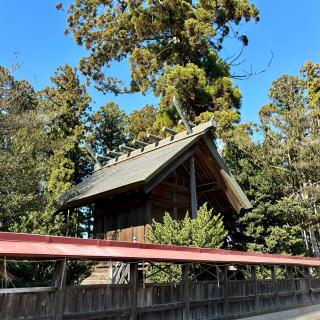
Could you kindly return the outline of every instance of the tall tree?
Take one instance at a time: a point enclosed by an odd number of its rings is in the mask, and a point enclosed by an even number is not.
[[[86,137],[89,118],[88,112],[89,110],[90,98],[86,90],[85,86],[81,84],[75,69],[67,65],[58,68],[51,80],[53,85],[46,88],[40,92],[40,97],[42,108],[48,112],[54,114],[54,117],[46,127],[50,140],[56,142],[51,151],[51,156],[49,157],[48,174],[46,181],[46,189],[52,195],[52,199],[56,201],[60,195],[82,180],[88,173],[88,157],[81,147],[81,145]]]
[[[44,124],[47,117],[43,113],[38,110],[38,104],[36,94],[32,86],[26,81],[20,81],[16,80],[8,69],[0,66],[0,182],[0,220],[3,225],[3,230],[10,231],[19,231],[26,226],[26,222],[36,211],[41,217],[46,201],[43,188],[43,177],[46,169],[45,165],[48,143],[44,128]]]
[[[146,133],[154,133],[158,131],[154,127],[157,117],[157,109],[151,105],[146,104],[143,108],[139,110],[135,110],[128,115],[126,119],[126,130],[129,139],[135,139],[144,140],[146,137]]]
[[[320,165],[320,137],[316,115],[319,111],[319,100],[315,99],[317,90],[313,90],[319,80],[319,73],[313,71],[319,70],[319,66],[307,63],[302,70],[302,78],[285,75],[274,81],[269,92],[270,103],[262,107],[259,112],[260,124],[256,126],[258,133],[258,140],[252,139],[253,127],[248,125],[239,126],[235,132],[234,137],[227,142],[225,153],[225,157],[233,168],[238,179],[252,200],[254,208],[251,212],[245,214],[239,221],[239,228],[247,238],[247,248],[254,250],[272,252],[283,252],[300,254],[308,252],[304,238],[312,226],[318,224],[320,220],[319,210],[320,200],[319,173]]]
[[[19,232],[53,234],[65,235],[65,222],[62,215],[56,213],[55,201],[61,189],[61,184],[69,182],[61,179],[62,175],[58,175],[60,179],[53,184],[55,168],[61,172],[65,165],[69,165],[70,161],[78,161],[82,155],[75,150],[75,158],[70,157],[70,150],[71,141],[77,141],[80,136],[79,128],[84,126],[83,119],[76,121],[77,117],[83,118],[85,106],[88,101],[85,91],[75,89],[78,83],[71,68],[66,65],[56,73],[54,81],[57,87],[47,89],[41,93],[40,99],[29,82],[16,80],[9,70],[0,66],[0,220],[2,225],[1,230]],[[47,262],[39,263],[22,263],[12,262],[8,264],[9,270],[15,274],[14,284],[26,286],[31,285],[48,285],[52,276],[52,263]],[[87,264],[74,262],[69,266],[73,269],[71,282],[78,280],[79,276],[88,270]],[[86,104],[82,108],[79,99]],[[46,182],[49,177],[51,186]],[[39,283],[35,283],[35,279],[39,279]],[[58,191],[54,190],[55,185]]]
[[[77,0],[68,10],[68,32],[72,32],[77,43],[90,51],[89,56],[81,59],[80,68],[83,74],[94,81],[97,88],[106,92],[125,93],[153,91],[155,95],[160,97],[161,116],[168,111],[170,115],[174,114],[171,104],[174,95],[182,104],[191,121],[203,112],[210,111],[217,120],[229,119],[227,127],[239,120],[238,110],[240,106],[241,94],[232,84],[229,65],[218,56],[225,38],[232,35],[246,47],[248,39],[234,30],[241,21],[259,20],[258,11],[255,5],[246,0],[202,0],[194,2],[182,0],[148,1],[143,0],[133,1],[126,0],[110,1]],[[129,58],[131,79],[130,85],[125,85],[120,79],[107,75],[104,71],[115,61],[120,61]],[[222,134],[225,130],[221,130],[217,132]]]
[[[67,65],[58,68],[51,80],[53,85],[42,90],[39,94],[41,107],[45,112],[53,115],[51,120],[46,126],[46,130],[48,138],[52,142],[47,163],[47,172],[45,180],[45,188],[48,201],[48,210],[53,216],[57,208],[57,204],[60,198],[65,192],[78,183],[89,174],[92,169],[92,162],[89,156],[82,146],[87,135],[89,116],[89,110],[90,98],[86,90],[85,86],[81,84],[75,69]],[[83,230],[82,227],[88,225],[91,218],[91,211],[87,209],[71,211],[66,216],[67,222],[59,232],[63,234],[73,234],[79,236]]]
[[[93,114],[91,122],[91,132],[93,136],[93,143],[97,152],[100,156],[105,157],[107,149],[111,150],[118,149],[118,147],[126,141],[125,130],[126,115],[120,108],[118,105],[113,102],[109,102]]]

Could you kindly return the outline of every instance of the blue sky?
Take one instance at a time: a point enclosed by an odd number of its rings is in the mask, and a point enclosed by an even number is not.
[[[254,76],[247,80],[235,81],[243,93],[242,116],[242,121],[255,121],[260,107],[268,101],[267,94],[273,80],[285,73],[297,75],[302,64],[307,60],[311,60],[316,63],[320,63],[320,0],[307,0],[303,1],[293,0],[254,0],[260,10],[261,20],[258,24],[251,23],[242,25],[240,30],[249,36],[249,46],[242,56],[247,60],[235,70],[238,74],[244,69],[258,71],[264,69],[270,58],[271,50],[274,56],[271,66],[264,73]],[[67,63],[76,66],[80,57],[86,54],[85,50],[75,44],[71,36],[64,36],[66,13],[55,10],[56,0],[34,0],[30,1],[12,0],[0,0],[1,7],[0,16],[0,36],[1,40],[0,53],[0,64],[8,67],[18,61],[22,66],[15,72],[16,78],[29,80],[36,89],[41,89],[50,83],[50,78],[58,66]],[[114,100],[127,112],[141,107],[145,104],[155,102],[155,98],[151,96],[131,95],[121,96],[103,95],[90,88],[89,92],[94,101],[93,108],[97,108],[108,101]],[[125,79],[128,77],[128,67],[124,64],[114,66],[112,72]],[[231,55],[238,50],[233,43],[226,43],[226,49],[221,53],[226,56]],[[19,52],[17,60],[14,52]],[[64,5],[71,2],[63,1]]]

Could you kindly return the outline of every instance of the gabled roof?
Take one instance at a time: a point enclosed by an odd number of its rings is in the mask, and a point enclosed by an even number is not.
[[[103,168],[97,170],[89,177],[65,194],[64,199],[64,207],[75,207],[92,203],[94,200],[103,198],[109,195],[119,193],[138,188],[143,187],[147,190],[147,185],[167,167],[179,159],[183,159],[187,160],[191,155],[190,150],[199,140],[203,138],[208,147],[219,166],[222,177],[235,195],[241,207],[247,209],[252,207],[250,203],[233,177],[214,146],[212,140],[212,135],[208,133],[213,130],[214,124],[212,120],[208,122],[193,128],[192,133],[189,134],[185,131],[155,143],[150,144],[144,148],[138,149],[114,159],[110,160]]]

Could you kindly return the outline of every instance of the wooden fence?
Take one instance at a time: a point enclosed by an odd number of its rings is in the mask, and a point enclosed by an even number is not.
[[[64,267],[62,263],[56,279],[56,286],[48,288],[24,288],[0,289],[0,320],[34,319],[43,320],[71,319],[146,320],[165,320],[236,319],[256,314],[260,314],[320,303],[320,278],[308,276],[304,277],[294,277],[292,272],[291,277],[279,279],[273,274],[272,279],[257,280],[255,275],[249,280],[235,280],[228,278],[226,270],[222,280],[202,281],[190,281],[185,271],[182,283],[176,284],[138,283],[137,278],[137,265],[132,263],[130,283],[121,285],[87,285],[65,286],[65,277]]]

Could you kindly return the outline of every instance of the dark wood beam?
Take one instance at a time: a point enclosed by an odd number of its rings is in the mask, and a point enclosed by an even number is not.
[[[54,301],[54,320],[62,320],[63,318],[64,311],[65,295],[66,286],[67,266],[67,261],[65,258],[64,260],[60,260],[56,262],[55,273],[54,271],[53,279],[54,285],[56,288],[56,293]]]
[[[271,272],[272,276],[273,288],[275,294],[276,302],[276,303],[277,308],[280,304],[279,296],[279,292],[277,274],[277,267],[278,266],[274,265],[272,266],[271,267]]]
[[[183,314],[183,319],[185,320],[189,320],[190,318],[190,292],[189,273],[189,264],[186,264],[182,266],[182,270],[183,286],[184,289],[183,294],[184,305]]]
[[[149,193],[154,187],[160,183],[171,173],[177,168],[185,162],[194,154],[195,150],[194,147],[183,154],[181,156],[168,166],[165,167],[161,172],[161,169],[158,175],[157,175],[149,181],[148,181],[144,187],[144,189],[145,193]]]
[[[197,186],[197,192],[198,194],[203,193],[205,193],[217,190],[219,187],[218,183],[215,181],[210,181],[212,182],[208,182],[198,185]]]
[[[176,131],[170,128],[164,127],[163,126],[162,131],[165,133],[167,133],[173,136],[177,134],[177,131]]]
[[[137,320],[137,290],[138,270],[138,265],[137,263],[134,263],[130,264],[130,278],[131,292],[130,297],[131,303],[130,320]]]
[[[193,154],[190,159],[190,183],[191,201],[191,210],[192,218],[195,218],[197,214],[197,188],[196,183],[195,164],[195,158]]]

